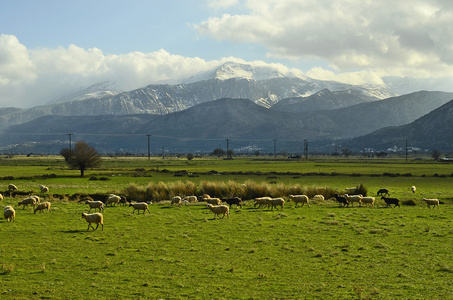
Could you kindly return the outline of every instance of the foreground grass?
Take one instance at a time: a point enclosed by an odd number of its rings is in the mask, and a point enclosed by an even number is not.
[[[173,299],[182,298],[205,299],[270,299],[275,298],[298,299],[449,299],[453,293],[453,263],[451,218],[453,206],[444,204],[438,211],[421,206],[396,208],[340,208],[329,202],[296,209],[290,204],[282,211],[255,209],[249,204],[240,210],[232,209],[230,219],[213,220],[213,215],[202,205],[171,207],[167,204],[150,206],[151,214],[132,215],[132,207],[108,207],[105,212],[105,231],[86,231],[87,224],[79,215],[88,209],[85,205],[67,202],[54,202],[52,213],[35,214],[29,209],[17,209],[16,223],[8,223],[0,218],[1,247],[0,296],[10,299],[38,298],[57,299],[121,299],[128,298]],[[15,199],[5,199],[0,205],[17,204]]]

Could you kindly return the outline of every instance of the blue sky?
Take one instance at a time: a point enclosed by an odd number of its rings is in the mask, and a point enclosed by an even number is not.
[[[377,1],[345,0],[198,0],[192,1],[176,0],[158,1],[130,0],[80,0],[76,1],[56,0],[3,0],[0,5],[0,107],[12,106],[25,107],[43,104],[62,93],[100,81],[114,81],[120,89],[128,90],[149,84],[183,77],[211,69],[228,60],[235,60],[252,64],[268,65],[285,73],[294,68],[302,74],[319,79],[335,80],[355,84],[371,83],[380,84],[382,76],[451,77],[453,62],[453,32],[451,25],[453,14],[453,2],[445,0],[414,0],[409,4],[403,0],[383,0]]]

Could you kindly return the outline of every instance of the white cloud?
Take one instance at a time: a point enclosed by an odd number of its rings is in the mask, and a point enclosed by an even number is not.
[[[187,77],[197,72],[205,71],[218,65],[221,61],[206,61],[200,58],[194,58],[171,54],[163,50],[147,53],[136,52],[120,55],[106,55],[98,48],[84,49],[75,45],[53,49],[44,48],[36,49],[28,49],[18,41],[16,37],[11,35],[0,35],[0,107],[28,107],[44,104],[63,93],[82,87],[86,87],[95,83],[107,81],[115,82],[121,90],[130,90],[142,87],[149,84],[177,78]]]
[[[32,80],[36,77],[34,64],[31,61],[26,47],[19,43],[19,42],[15,36],[0,34],[0,87],[3,85],[15,85],[27,80]]]
[[[216,9],[223,9],[231,7],[237,5],[239,2],[239,0],[209,0],[208,3],[209,6]]]
[[[268,56],[289,59],[300,59],[315,58],[326,61],[332,69],[338,72],[351,72],[358,69],[386,70],[386,74],[414,76],[425,74],[435,77],[450,76],[453,63],[453,30],[451,26],[451,20],[453,16],[453,1],[414,0],[409,4],[403,0],[382,0],[378,1],[350,0],[327,0],[323,1],[313,0],[250,0],[245,2],[246,11],[242,14],[227,14],[206,20],[195,26],[199,33],[217,39],[245,43],[255,43],[265,46],[268,50]]]

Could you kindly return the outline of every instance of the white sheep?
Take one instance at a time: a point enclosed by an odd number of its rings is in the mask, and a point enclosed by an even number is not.
[[[49,192],[49,188],[47,186],[41,185],[40,186],[41,193],[48,193]]]
[[[190,203],[193,202],[198,202],[198,198],[195,196],[187,196],[182,200],[184,200]]]
[[[440,208],[439,205],[439,200],[437,199],[429,199],[423,198],[422,201],[426,202],[428,209],[432,204],[433,208],[436,206],[439,208]]]
[[[269,204],[268,201],[272,199],[269,197],[259,197],[254,199],[254,207],[255,209],[258,204],[258,208],[261,208],[261,206],[267,206],[268,208]]]
[[[101,224],[103,230],[104,225],[103,222],[103,215],[100,213],[86,214],[88,213],[82,213],[82,218],[84,218],[88,224],[88,226],[87,230],[89,230],[90,227],[94,229],[92,230],[96,230],[98,228],[99,224]],[[90,224],[92,223],[96,223],[97,225],[97,227],[95,228]]]
[[[0,201],[4,200],[3,199],[3,196],[0,192]]]
[[[204,198],[203,201],[207,202],[209,204],[216,205],[220,205],[222,201],[218,198]]]
[[[217,215],[222,215],[222,218],[224,218],[226,214],[228,219],[229,217],[229,207],[225,205],[220,205],[214,206],[211,204],[207,204],[207,208],[209,208],[214,214],[214,219],[215,219]]]
[[[297,207],[299,203],[302,203],[302,208],[306,203],[309,207],[309,200],[308,196],[304,195],[289,195],[290,200],[291,200],[295,203],[295,207]]]
[[[11,192],[12,191],[18,191],[18,190],[17,186],[13,184],[9,184],[8,186],[8,190]]]
[[[32,205],[34,209],[36,205],[36,199],[33,197],[29,197],[27,198],[26,198],[18,202],[18,206],[23,205],[23,209],[26,207],[24,206]]]
[[[171,205],[175,205],[173,204],[180,206],[181,206],[182,198],[180,196],[176,196],[172,198],[171,201]]]
[[[143,210],[143,215],[145,212],[145,210],[149,212],[150,213],[149,209],[148,208],[148,204],[145,202],[140,202],[138,203],[130,203],[129,206],[130,207],[132,206],[134,208],[133,213],[134,215],[135,210],[137,210],[139,215],[139,211],[142,210]]]
[[[119,196],[114,194],[110,194],[107,199],[105,205],[106,206],[111,205],[116,206],[116,204],[120,203],[121,197]]]
[[[36,204],[40,203],[40,197],[36,195],[31,195],[28,197],[33,198],[36,200]]]
[[[46,211],[50,212],[51,204],[50,202],[43,202],[39,204],[38,204],[34,210],[35,215],[37,210],[38,211],[42,212],[44,210],[48,210]]]
[[[320,201],[324,201],[325,199],[323,195],[319,194],[314,196],[313,197],[312,201],[313,200],[317,202]]]
[[[344,196],[346,199],[348,203],[348,207],[350,203],[353,207],[353,203],[356,202],[360,205],[359,206],[361,205],[361,200],[363,196],[359,194],[360,195],[351,195],[345,194]]]
[[[7,222],[14,222],[15,220],[15,211],[13,207],[11,206],[6,206],[4,209],[4,218],[7,219]]]
[[[375,201],[375,197],[362,197],[361,202],[362,203],[367,205],[367,207],[369,203],[370,205],[373,206],[374,206]]]
[[[282,198],[273,198],[270,200],[268,200],[268,204],[272,207],[272,211],[273,210],[275,206],[276,210],[279,205],[283,211],[285,200]]]
[[[104,203],[102,201],[98,201],[88,200],[84,203],[87,204],[88,204],[90,208],[89,212],[92,210],[90,209],[94,209],[96,213],[96,209],[100,209],[98,210],[101,211],[104,209]]]
[[[416,188],[417,187],[413,186],[412,185],[411,190],[414,194],[416,190]]]

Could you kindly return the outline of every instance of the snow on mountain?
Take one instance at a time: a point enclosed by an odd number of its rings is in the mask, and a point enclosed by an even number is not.
[[[283,72],[276,67],[268,66],[254,66],[249,64],[234,62],[227,62],[209,71],[199,73],[187,78],[170,82],[174,84],[178,83],[185,84],[214,79],[221,80],[225,80],[237,78],[259,81],[275,78],[290,77],[305,79],[308,78],[299,74],[295,74],[292,72]]]
[[[84,100],[94,98],[101,98],[105,96],[114,96],[121,92],[117,87],[115,83],[111,82],[99,82],[85,88],[81,88],[70,91],[59,96],[49,101],[47,104],[53,104],[76,100]]]

